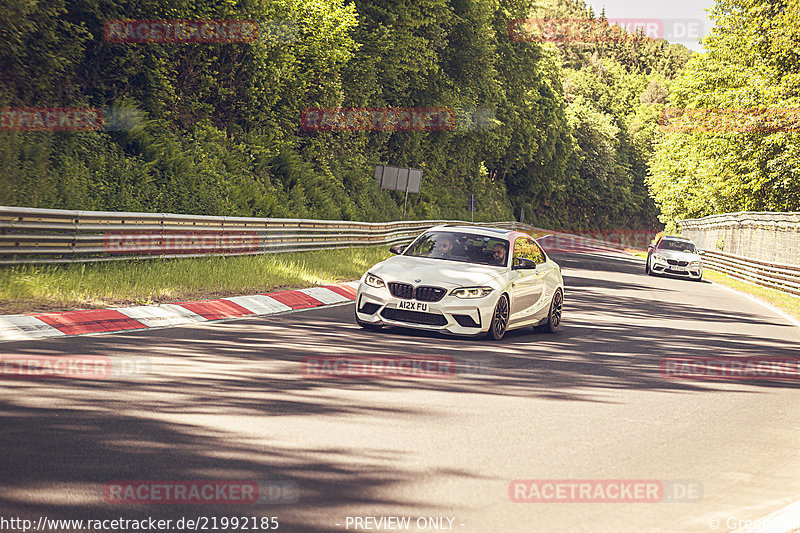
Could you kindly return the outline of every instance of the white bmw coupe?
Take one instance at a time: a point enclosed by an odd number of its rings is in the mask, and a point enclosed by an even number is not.
[[[702,282],[703,268],[702,251],[698,250],[693,242],[689,239],[676,236],[663,236],[654,244],[650,245],[644,272],[650,275],[665,275],[682,277]]]
[[[500,340],[507,330],[530,326],[555,333],[561,323],[564,285],[560,267],[551,259],[530,235],[517,231],[467,226],[437,226],[418,236],[410,245],[395,245],[390,250],[397,255],[375,265],[362,276],[357,294],[355,314],[357,323],[365,329],[378,329],[385,325],[440,331],[458,335],[473,335],[487,334],[491,339]]]

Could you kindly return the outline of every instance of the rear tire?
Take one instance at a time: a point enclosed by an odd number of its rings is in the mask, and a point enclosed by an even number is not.
[[[563,295],[561,290],[557,289],[552,299],[549,314],[546,322],[540,326],[541,330],[542,331],[553,334],[557,332],[561,323],[563,307]]]
[[[504,294],[500,298],[497,303],[494,311],[492,320],[487,335],[491,340],[501,340],[506,332],[509,318],[510,309],[508,297]]]

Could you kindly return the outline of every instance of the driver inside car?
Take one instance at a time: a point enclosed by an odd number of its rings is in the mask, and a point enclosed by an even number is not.
[[[453,239],[448,235],[442,235],[436,242],[431,254],[432,257],[444,258],[451,257],[453,250]]]
[[[493,250],[493,254],[491,260],[491,265],[501,266],[505,266],[506,260],[506,247],[499,243],[494,245]]]

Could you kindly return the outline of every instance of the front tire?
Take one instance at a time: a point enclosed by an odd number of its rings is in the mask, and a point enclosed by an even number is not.
[[[561,323],[563,307],[563,295],[561,290],[557,289],[552,299],[550,309],[547,320],[541,327],[543,331],[553,334],[557,332]]]
[[[510,311],[509,301],[507,296],[504,293],[497,302],[489,329],[488,333],[488,337],[493,340],[499,340],[503,338],[507,328]]]
[[[645,269],[645,273],[648,275],[653,275],[653,274],[650,267],[651,260],[651,256],[648,254],[646,261]]]

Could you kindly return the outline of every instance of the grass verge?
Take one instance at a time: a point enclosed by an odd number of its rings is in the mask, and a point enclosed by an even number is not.
[[[796,319],[800,320],[800,298],[795,297],[790,294],[746,282],[718,272],[709,270],[704,270],[704,278],[709,280],[729,287],[752,296],[782,310]]]
[[[800,298],[794,296],[790,294],[750,283],[713,270],[704,269],[703,275],[704,279],[727,286],[738,291],[748,294],[785,312],[795,318],[800,320]],[[626,250],[634,255],[646,259],[648,254],[642,251],[632,250]]]
[[[60,265],[26,265],[0,268],[0,315],[43,311],[97,308],[173,302],[262,293],[288,288],[299,288],[358,279],[369,267],[391,255],[386,245],[307,252],[225,257],[215,257],[162,260],[158,259]]]

